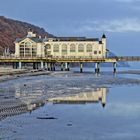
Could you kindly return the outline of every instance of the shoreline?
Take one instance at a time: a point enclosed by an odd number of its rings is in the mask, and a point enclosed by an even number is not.
[[[52,72],[44,70],[35,70],[21,69],[8,69],[10,68],[6,69],[8,68],[2,68],[4,69],[0,71],[0,83],[3,82],[10,80],[11,80],[24,77],[29,76],[33,76],[44,75],[48,74],[47,75],[51,73],[52,73]],[[4,71],[5,70],[7,71]]]
[[[56,75],[57,76],[59,74],[68,73],[68,71],[53,71],[41,70],[25,69],[14,69],[9,67],[5,68],[6,67],[0,67],[0,82],[4,82],[6,81],[15,79],[28,76],[32,76],[47,75],[45,74],[50,75],[48,74],[52,75]],[[140,70],[126,70],[122,71],[117,71],[116,74],[129,74],[140,75]],[[71,71],[69,71],[69,73],[74,73]],[[84,75],[84,72],[83,73]]]

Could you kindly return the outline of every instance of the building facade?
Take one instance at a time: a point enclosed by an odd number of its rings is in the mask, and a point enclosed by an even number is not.
[[[70,104],[74,103],[72,104],[77,103],[75,104],[80,103],[78,104],[83,103],[81,104],[85,103],[89,103],[93,102],[94,103],[99,103],[97,102],[101,101],[103,107],[105,107],[106,103],[106,97],[109,90],[106,88],[98,88],[94,89],[92,92],[88,92],[80,93],[76,95],[64,97],[61,97],[51,98],[48,100],[54,103],[65,103],[69,104],[70,102]]]
[[[103,33],[102,39],[100,41],[98,38],[94,38],[76,37],[63,37],[45,38],[37,37],[34,33],[30,31],[25,38],[20,39],[16,39],[15,44],[15,57],[89,57],[102,58],[106,57],[106,37]]]

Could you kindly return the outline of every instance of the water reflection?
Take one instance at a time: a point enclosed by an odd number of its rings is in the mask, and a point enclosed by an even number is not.
[[[35,87],[32,85],[25,85],[24,83],[24,86],[20,86],[20,85],[15,87],[15,98],[19,99],[19,100],[23,103],[27,105],[28,112],[29,111],[36,109],[38,106],[42,105],[43,102],[43,105],[45,101],[44,96],[44,91],[43,89],[45,88]]]
[[[16,84],[15,89],[15,96],[8,96],[10,97],[0,99],[1,100],[0,105],[0,120],[2,120],[8,117],[21,114],[23,113],[30,112],[31,114],[32,110],[34,110],[45,104],[45,99],[43,97],[43,93],[44,93],[42,89],[38,88],[32,88],[32,86],[28,87],[24,85]]]
[[[14,90],[14,96],[6,98],[7,99],[1,99],[0,106],[0,120],[4,119],[7,117],[16,115],[28,112],[30,112],[30,113],[41,106],[45,105],[45,103],[46,99],[44,95],[45,91],[44,90],[45,88],[39,85],[40,86],[35,86],[31,84],[27,84],[16,84]],[[59,103],[72,104],[78,104],[93,103],[97,103],[101,102],[102,106],[105,107],[106,103],[106,98],[108,91],[108,89],[106,88],[96,88],[91,92],[83,92],[77,95],[62,97],[52,98],[48,100],[54,103],[54,104]]]
[[[61,103],[68,104],[79,104],[92,103],[96,103],[101,102],[103,107],[105,107],[106,103],[106,97],[109,90],[107,89],[109,88],[95,88],[93,91],[89,92],[79,93],[81,94],[70,96],[64,97],[52,98],[48,100],[52,102],[55,104],[63,104]]]

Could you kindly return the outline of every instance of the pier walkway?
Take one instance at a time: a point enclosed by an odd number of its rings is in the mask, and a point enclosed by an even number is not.
[[[9,62],[7,63],[14,62],[39,62],[43,61],[44,62],[59,62],[57,63],[62,62],[107,62],[105,63],[111,62],[126,61],[140,61],[140,56],[122,56],[108,57],[102,58],[98,57],[100,58],[96,57],[21,57],[5,56],[0,56],[0,62]]]
[[[107,57],[103,57],[101,58],[89,56],[90,57],[23,57],[5,56],[0,56],[0,63],[11,63],[13,64],[13,68],[17,68],[21,69],[22,68],[22,64],[31,63],[33,63],[33,68],[36,69],[40,68],[42,69],[55,70],[55,67],[56,63],[61,63],[61,70],[68,70],[70,69],[69,66],[70,63],[79,63],[80,68],[80,72],[84,71],[83,70],[83,63],[95,63],[95,72],[100,72],[100,63],[113,63],[114,72],[116,72],[116,63],[120,61],[140,61],[140,56],[123,56]]]

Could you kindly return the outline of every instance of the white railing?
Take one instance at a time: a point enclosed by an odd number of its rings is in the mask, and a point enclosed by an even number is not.
[[[34,60],[38,59],[42,59],[57,60],[61,60],[65,59],[69,60],[72,59],[73,61],[73,59],[77,60],[78,59],[82,60],[84,59],[91,60],[89,59],[94,60],[98,60],[109,59],[113,59],[124,58],[122,57],[107,57],[103,56],[105,57],[99,56],[100,57],[92,56],[56,56],[42,57],[38,56],[34,57],[23,57],[9,56],[0,56],[0,59],[27,59],[32,60],[36,59]],[[129,56],[128,58],[130,58]],[[131,58],[133,58],[132,56]]]

